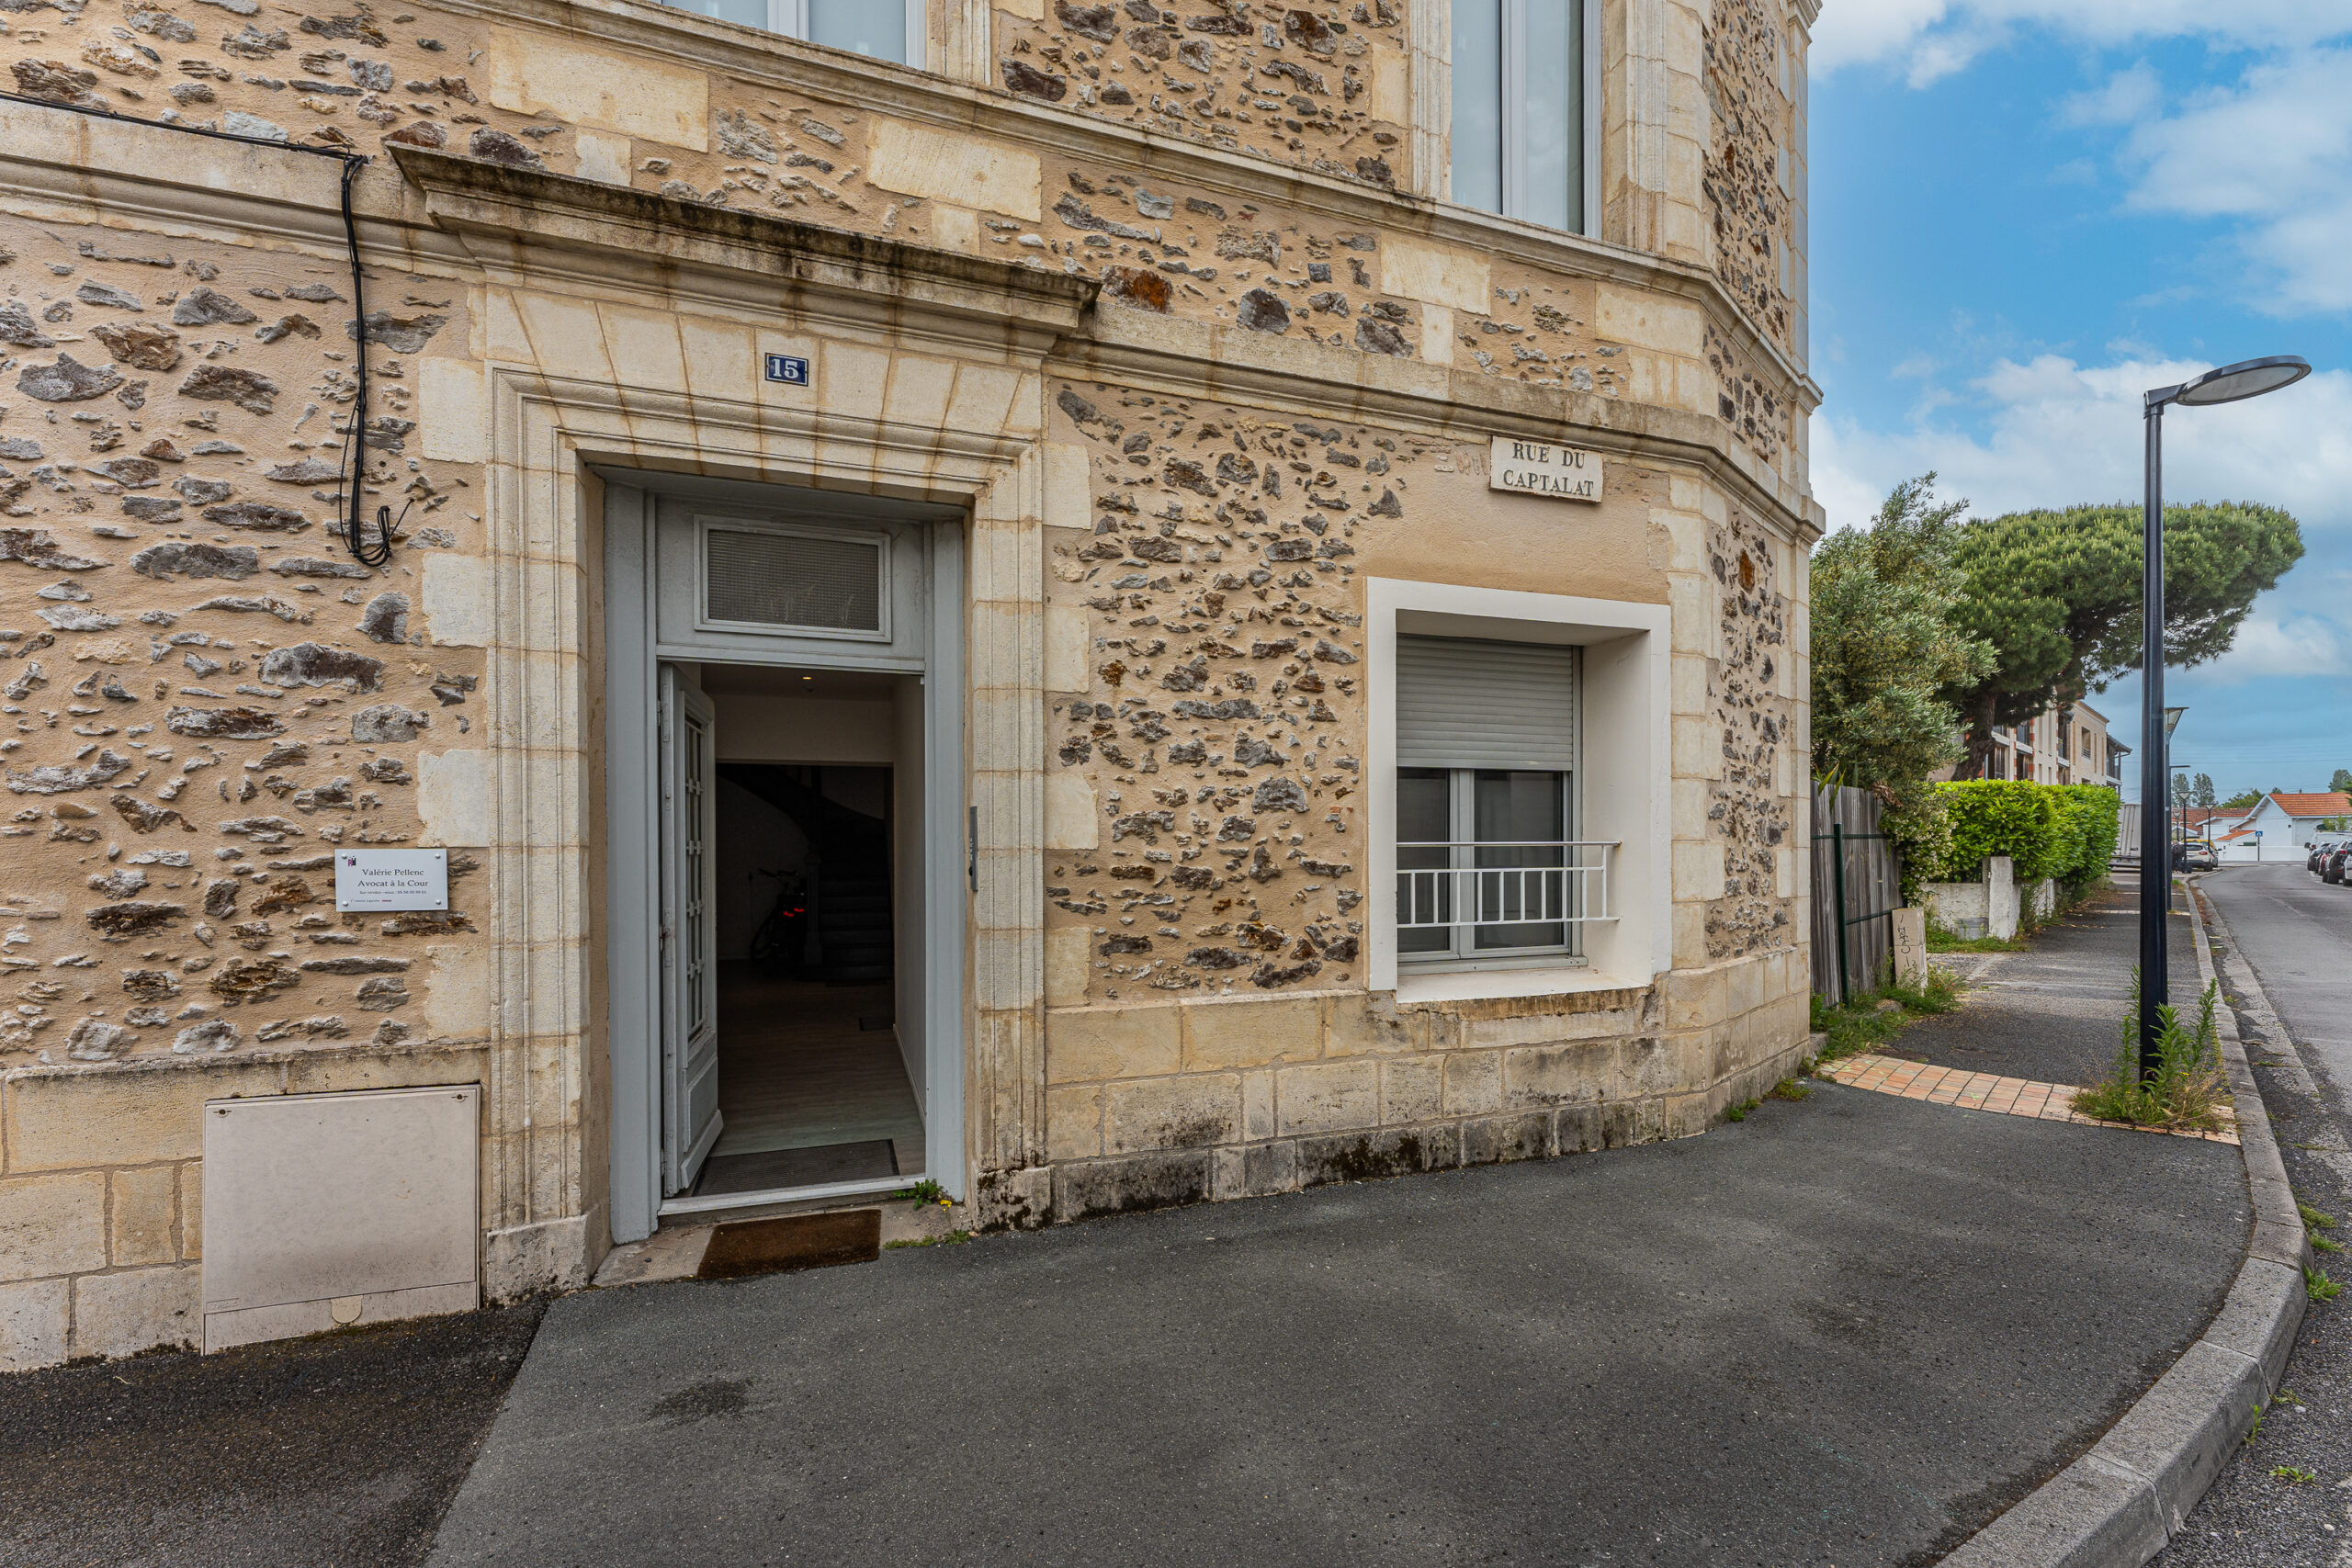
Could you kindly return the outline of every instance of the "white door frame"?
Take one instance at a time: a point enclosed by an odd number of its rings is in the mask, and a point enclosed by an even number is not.
[[[662,1214],[741,1205],[742,1198],[662,1200],[662,1104],[657,900],[659,874],[658,666],[662,658],[741,665],[905,669],[856,642],[817,659],[803,646],[767,653],[732,638],[722,648],[657,642],[656,506],[661,494],[718,497],[739,503],[775,494],[775,487],[607,472],[605,489],[605,769],[606,790],[607,986],[613,1093],[610,1182],[613,1240],[621,1244],[650,1235]],[[965,1121],[968,773],[964,717],[965,538],[957,523],[938,520],[930,529],[923,593],[929,612],[922,644],[924,951],[926,1091],[926,1174],[959,1201],[967,1197]],[[853,1196],[902,1186],[904,1178],[795,1190],[797,1197]]]

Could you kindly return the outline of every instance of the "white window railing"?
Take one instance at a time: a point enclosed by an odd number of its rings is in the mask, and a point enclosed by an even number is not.
[[[1400,860],[1442,852],[1451,863],[1442,866],[1398,869],[1397,929],[1401,931],[1584,924],[1617,919],[1610,908],[1609,859],[1619,840],[1462,840],[1398,842]],[[1558,859],[1558,864],[1480,865],[1480,855],[1498,852]]]

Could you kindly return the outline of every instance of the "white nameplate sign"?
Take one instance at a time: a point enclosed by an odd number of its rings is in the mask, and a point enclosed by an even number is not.
[[[1498,436],[1493,439],[1489,468],[1490,489],[1555,499],[1599,502],[1602,498],[1602,459],[1600,454],[1546,442]]]
[[[336,908],[340,911],[394,910],[447,910],[447,856],[446,849],[338,849],[334,851]]]

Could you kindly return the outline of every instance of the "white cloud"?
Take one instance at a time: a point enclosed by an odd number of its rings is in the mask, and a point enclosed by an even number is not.
[[[2275,611],[2267,606],[2248,617],[2237,635],[2230,653],[2215,664],[2203,684],[2227,685],[2267,677],[2339,676],[2352,672],[2352,637],[2344,626],[2315,615]]]
[[[2041,28],[2095,46],[2114,47],[2158,38],[2192,37],[2222,48],[2268,49],[2307,47],[2352,28],[2341,0],[1849,0],[1826,6],[1815,31],[1810,64],[1817,75],[1859,63],[1900,68],[1915,88],[1964,68],[1979,55],[2000,46],[2020,28]]]
[[[2179,382],[2211,367],[2191,361],[2129,359],[2095,367],[2049,354],[2024,363],[2002,359],[1973,384],[1984,419],[1984,435],[1923,423],[1897,433],[1866,432],[1832,415],[1815,416],[1814,485],[1826,505],[1833,495],[1880,497],[1893,482],[1931,468],[1940,471],[1947,492],[1967,494],[1986,513],[2135,498],[2141,488],[2143,392]],[[2233,406],[2170,412],[2165,420],[2166,492],[2171,499],[2259,500],[2287,506],[2312,530],[2340,531],[2352,545],[2352,371],[2324,371],[2284,391]],[[1860,520],[1833,512],[1833,524]]]
[[[2113,74],[2102,88],[2071,96],[2063,105],[2063,118],[2075,124],[2129,125],[2147,118],[2159,105],[2163,90],[2161,80],[2151,67],[2143,62]]]
[[[2140,119],[2126,140],[2122,159],[2138,175],[2129,204],[2141,210],[2243,221],[2238,243],[2270,293],[2264,303],[2276,313],[2352,310],[2352,271],[2344,262],[2352,246],[2352,48],[2308,50],[2247,69],[2237,87],[2196,94],[2177,114]],[[2119,77],[2105,95],[2120,111],[2137,93]]]
[[[2024,362],[2001,360],[1974,383],[1984,434],[1918,421],[1900,432],[1871,432],[1827,414],[1815,414],[1811,430],[1813,486],[1833,526],[1865,524],[1894,482],[1933,469],[1942,496],[1970,498],[1978,515],[2087,502],[2137,502],[2142,491],[2143,392],[2183,380],[2210,367],[2201,363],[2132,358],[2089,367],[2054,355]],[[2352,371],[2324,371],[2284,391],[2231,406],[2173,410],[2164,420],[2166,500],[2256,501],[2286,507],[2302,523],[2307,556],[2250,618],[2232,652],[2198,674],[2214,685],[2282,675],[2352,674],[2352,585],[2342,572],[2315,568],[2314,557],[2342,560],[2352,543]]]

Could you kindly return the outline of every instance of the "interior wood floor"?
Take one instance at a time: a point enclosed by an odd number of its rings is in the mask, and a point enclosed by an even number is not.
[[[889,1139],[895,1146],[900,1174],[920,1177],[925,1163],[922,1117],[892,1029],[861,1030],[858,1019],[890,1015],[895,1005],[890,986],[830,987],[820,981],[783,979],[762,975],[746,961],[727,961],[718,965],[718,1096],[724,1128],[711,1157]]]

